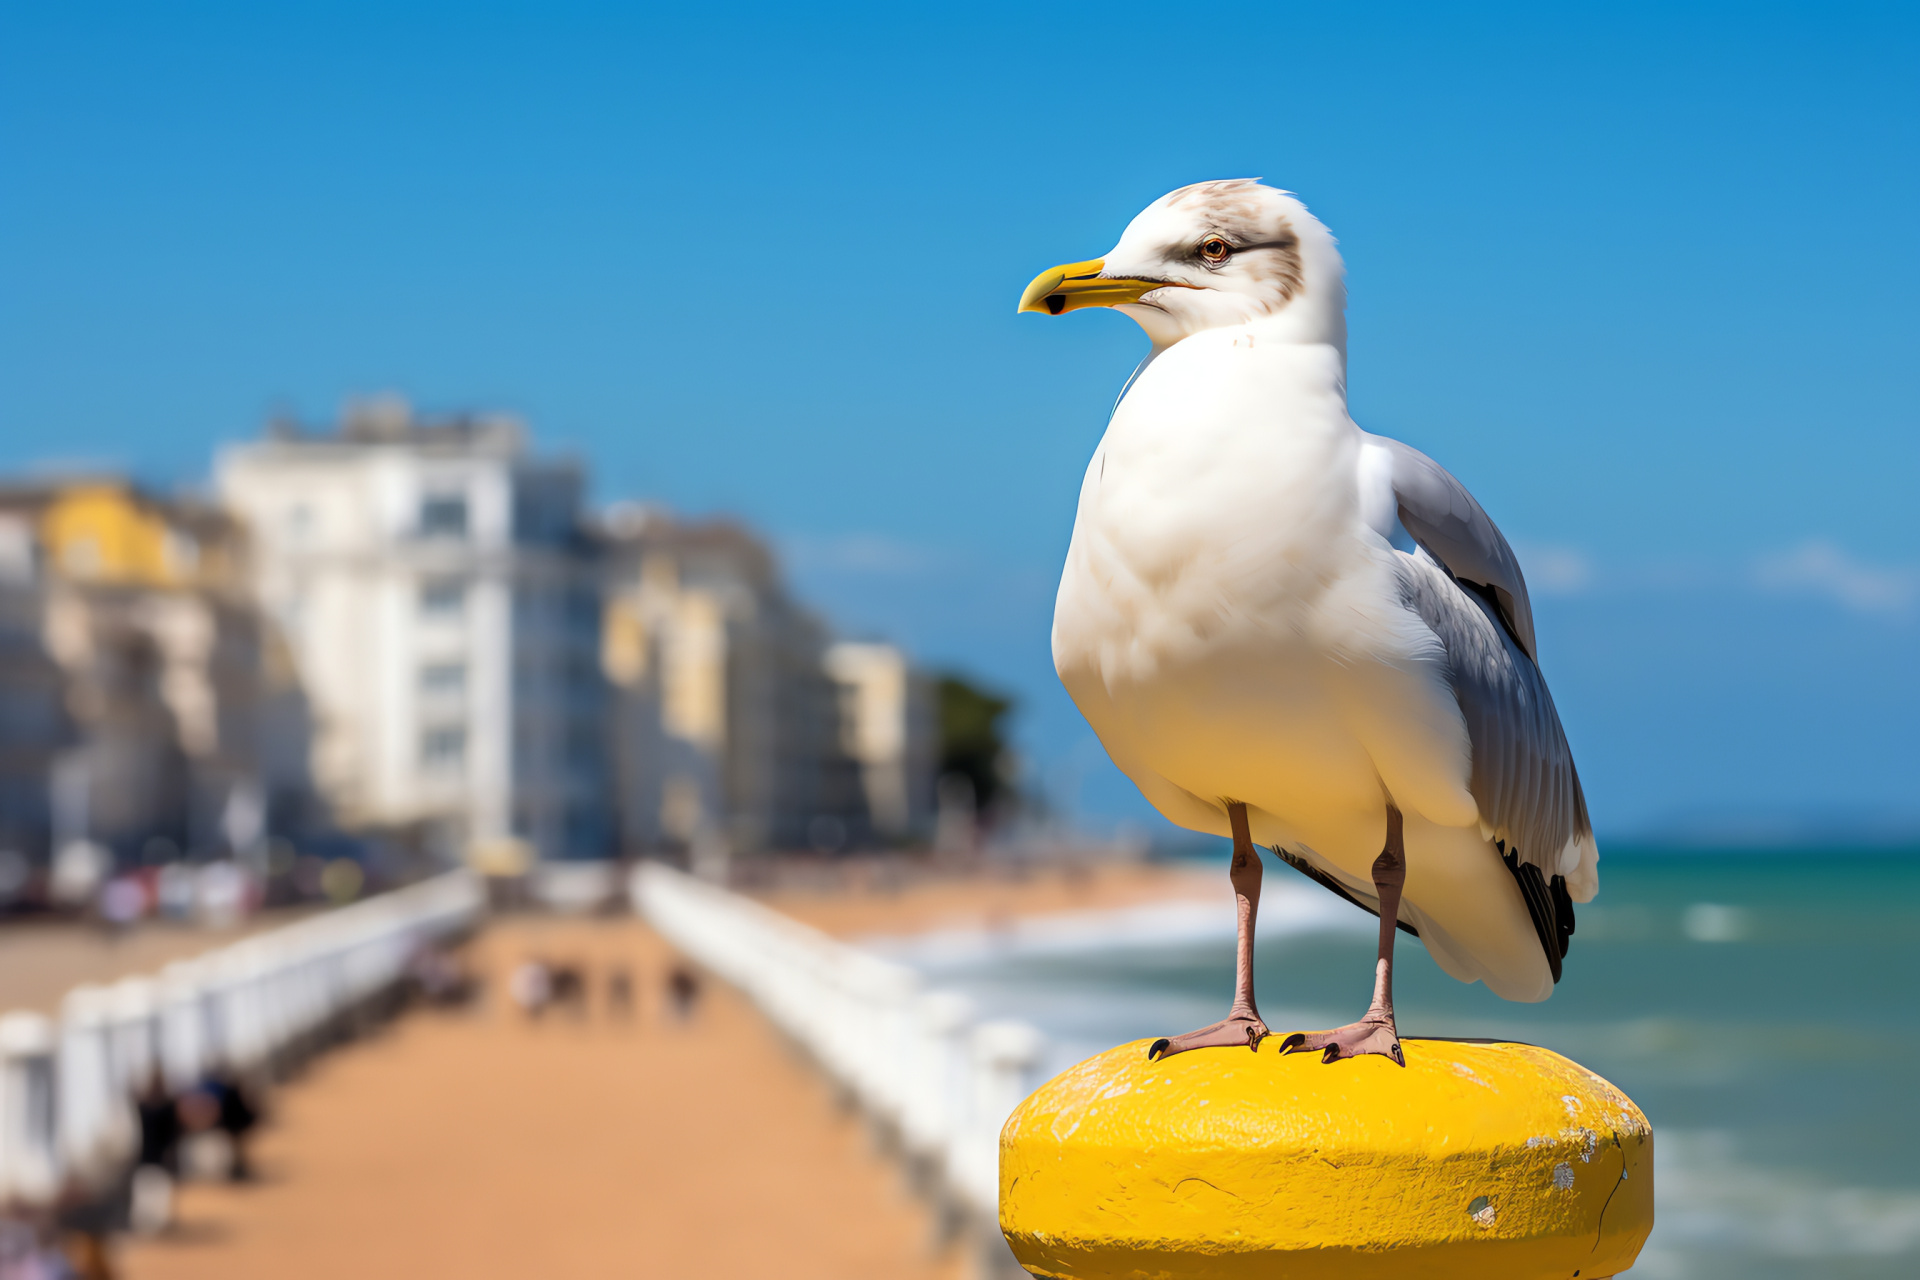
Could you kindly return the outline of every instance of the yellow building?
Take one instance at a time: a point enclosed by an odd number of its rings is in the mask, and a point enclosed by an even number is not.
[[[832,641],[826,626],[788,595],[769,549],[745,527],[726,521],[683,523],[658,510],[623,508],[611,512],[602,530],[606,561],[603,664],[616,692],[615,755],[623,841],[630,848],[679,847],[703,862],[703,850],[838,849],[868,843],[874,836],[859,758],[850,750],[841,687],[825,661]]]
[[[88,477],[0,487],[0,564],[18,631],[34,638],[43,665],[11,682],[8,713],[25,704],[25,691],[53,692],[63,726],[58,740],[11,753],[22,763],[0,797],[0,829],[25,831],[13,841],[33,854],[77,843],[101,846],[122,863],[257,844],[269,822],[304,821],[307,802],[305,705],[277,637],[243,589],[245,542],[238,524],[210,504],[155,495],[120,477]]]
[[[0,499],[0,505],[32,512],[47,572],[73,581],[159,588],[232,586],[241,543],[236,526],[216,509],[147,495],[124,480],[88,480],[20,491]]]

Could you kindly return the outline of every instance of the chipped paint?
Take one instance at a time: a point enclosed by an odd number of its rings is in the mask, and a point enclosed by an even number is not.
[[[1462,1078],[1497,1093],[1498,1089],[1491,1083],[1482,1079],[1467,1065],[1460,1063],[1453,1063],[1453,1070]]]
[[[1555,1188],[1563,1191],[1572,1189],[1574,1185],[1574,1175],[1571,1165],[1566,1162],[1560,1162],[1555,1165],[1552,1172],[1552,1180]]]

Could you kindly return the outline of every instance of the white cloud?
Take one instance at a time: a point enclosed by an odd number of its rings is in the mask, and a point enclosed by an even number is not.
[[[1530,591],[1543,595],[1574,595],[1582,593],[1594,584],[1594,564],[1585,553],[1575,548],[1544,544],[1524,544],[1516,549]]]
[[[1855,560],[1832,541],[1816,538],[1785,554],[1763,558],[1754,567],[1754,582],[1764,589],[1780,592],[1808,592],[1826,595],[1857,612],[1873,614],[1905,614],[1920,601],[1920,568],[1908,566],[1874,566]]]
[[[924,571],[935,566],[942,559],[935,551],[880,534],[859,533],[826,537],[803,535],[783,539],[781,544],[787,560],[798,571],[841,573],[868,576],[904,576]]]
[[[1752,561],[1744,571],[1723,560],[1660,559],[1641,563],[1602,563],[1582,549],[1561,544],[1521,542],[1515,548],[1531,592],[1538,598],[1582,596],[1601,591],[1700,592],[1738,583],[1770,593],[1824,596],[1854,612],[1867,615],[1904,616],[1920,608],[1920,566],[1874,565],[1856,560],[1831,540],[1814,538],[1789,551]],[[779,540],[784,559],[797,573],[870,580],[907,579],[934,572],[956,572],[969,562],[966,556],[872,532],[829,535],[795,535]]]

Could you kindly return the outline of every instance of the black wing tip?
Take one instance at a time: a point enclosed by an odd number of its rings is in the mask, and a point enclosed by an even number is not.
[[[1567,881],[1565,875],[1556,875],[1548,882],[1556,914],[1559,954],[1564,959],[1570,948],[1570,940],[1576,929],[1574,905],[1567,887]]]
[[[1537,865],[1519,861],[1517,851],[1509,851],[1504,841],[1495,841],[1501,857],[1519,887],[1556,985],[1562,979],[1564,959],[1570,948],[1570,940],[1576,926],[1573,906],[1564,876],[1556,875],[1548,879]]]

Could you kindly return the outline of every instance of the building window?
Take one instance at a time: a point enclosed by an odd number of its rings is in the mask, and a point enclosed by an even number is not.
[[[422,537],[466,538],[468,531],[468,504],[464,495],[450,494],[425,495],[420,506],[419,527]]]
[[[566,661],[565,674],[571,696],[591,699],[599,696],[604,688],[604,677],[598,653],[577,653],[570,654]]]
[[[592,722],[575,721],[569,726],[566,741],[566,753],[568,764],[576,770],[590,770],[600,763],[603,752],[603,742],[599,726]]]
[[[163,541],[163,555],[170,573],[178,577],[190,577],[197,571],[201,559],[199,542],[190,536],[170,530]]]
[[[68,542],[61,548],[59,557],[63,569],[77,577],[90,578],[99,574],[102,568],[103,559],[99,543],[89,536],[76,538]]]
[[[453,772],[463,768],[467,735],[463,726],[438,726],[427,729],[422,736],[421,757],[423,768],[435,772]]]
[[[464,692],[466,685],[466,665],[461,662],[437,662],[422,666],[420,674],[420,683],[422,691],[429,694],[456,694]]]
[[[565,819],[565,840],[567,856],[582,859],[604,856],[608,851],[605,827],[598,809],[582,806],[571,806],[567,811]]]
[[[426,616],[444,619],[457,617],[463,612],[465,603],[465,584],[458,578],[428,579],[421,584],[419,597],[421,613]]]
[[[566,600],[569,624],[581,634],[597,637],[601,624],[601,609],[599,597],[591,589],[578,588],[568,593]]]
[[[514,593],[514,609],[517,624],[530,629],[541,629],[551,624],[559,607],[557,596],[538,587],[525,586]]]
[[[523,491],[515,494],[513,514],[515,540],[529,544],[558,542],[563,539],[565,531],[565,512],[558,512],[542,501],[540,495]]]

